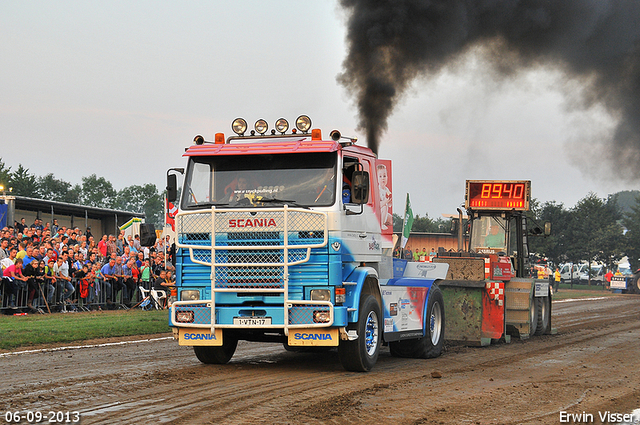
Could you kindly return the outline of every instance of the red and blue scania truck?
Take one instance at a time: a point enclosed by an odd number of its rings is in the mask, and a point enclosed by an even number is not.
[[[393,263],[393,246],[391,161],[379,159],[372,151],[334,129],[325,139],[320,129],[313,129],[308,115],[297,117],[294,130],[284,118],[278,119],[270,132],[266,120],[258,120],[250,132],[246,121],[240,117],[231,124],[235,137],[217,133],[212,143],[198,135],[184,153],[187,161],[175,225],[177,301],[171,304],[169,322],[180,345],[193,346],[196,357],[203,363],[224,364],[232,358],[239,340],[280,343],[292,350],[308,347],[337,347],[341,365],[349,371],[370,371],[376,362],[382,345],[388,345],[392,356],[430,358],[441,355],[445,334],[445,309],[458,309],[457,303],[476,306],[452,317],[452,337],[481,345],[506,336],[507,323],[504,300],[504,279],[516,278],[516,258],[498,258],[499,249],[456,256],[439,255],[433,263]],[[518,331],[526,337],[536,322],[541,305],[532,294],[536,285],[527,280],[518,291],[524,292],[526,315]],[[173,202],[178,194],[176,175],[168,173],[167,198]],[[499,212],[496,223],[509,226],[509,212]],[[485,220],[491,213],[475,206],[478,220]],[[521,235],[525,225],[516,219],[513,231]],[[500,277],[484,273],[487,268],[495,268]],[[481,271],[482,276],[470,275],[464,270]],[[536,296],[547,295],[543,287]],[[549,319],[550,309],[542,313]]]
[[[374,366],[382,343],[388,343],[394,355],[426,358],[440,356],[444,335],[444,310],[442,296],[432,276],[395,277],[392,258],[391,162],[377,159],[373,152],[335,130],[324,140],[320,130],[311,129],[311,119],[301,115],[296,121],[296,128],[288,133],[288,122],[281,118],[268,135],[266,122],[260,119],[248,135],[246,120],[236,119],[232,126],[236,135],[226,139],[218,132],[212,144],[199,136],[183,155],[188,159],[175,226],[177,301],[171,305],[170,323],[181,345],[192,345],[198,359],[205,363],[227,363],[233,355],[239,340],[277,342],[289,347],[337,347],[341,363],[349,371],[368,371]],[[170,173],[168,181],[168,199],[176,198],[176,176]],[[444,278],[446,265],[430,273],[439,271]]]

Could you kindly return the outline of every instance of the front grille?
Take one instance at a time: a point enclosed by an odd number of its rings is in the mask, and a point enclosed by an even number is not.
[[[280,240],[280,232],[245,232],[243,233],[227,233],[226,235],[228,240],[232,241],[241,240],[245,241],[248,240]]]
[[[250,266],[248,267],[216,267],[215,272],[215,278],[216,288],[256,288],[283,289],[284,278],[282,267],[272,267]]]
[[[216,289],[284,289],[285,269],[289,268],[289,275],[296,265],[308,263],[311,255],[310,247],[315,252],[321,250],[325,255],[327,251],[326,229],[327,223],[327,214],[306,210],[273,208],[258,211],[234,210],[188,213],[179,213],[176,218],[176,228],[180,236],[178,246],[187,251],[192,262],[211,267]],[[212,262],[212,251],[215,255]]]

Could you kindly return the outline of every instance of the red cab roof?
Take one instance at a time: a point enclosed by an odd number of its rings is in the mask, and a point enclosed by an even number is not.
[[[331,152],[337,151],[341,148],[339,143],[335,141],[320,141],[319,140],[288,140],[256,142],[238,142],[227,144],[212,144],[210,143],[190,146],[186,151],[183,156],[203,156],[226,155],[282,154],[289,153]]]

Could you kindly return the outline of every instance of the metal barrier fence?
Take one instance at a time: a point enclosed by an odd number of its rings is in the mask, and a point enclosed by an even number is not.
[[[69,281],[58,279],[54,282],[48,281],[32,281],[24,282],[3,277],[0,286],[0,312],[4,314],[21,313],[21,312],[42,313],[87,311],[109,309],[128,309],[143,299],[139,286],[147,290],[151,288],[151,283],[147,281],[134,282],[133,279],[79,279],[73,278]]]

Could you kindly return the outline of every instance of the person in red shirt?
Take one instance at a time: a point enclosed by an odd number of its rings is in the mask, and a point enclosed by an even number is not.
[[[102,239],[99,241],[98,245],[98,249],[100,253],[100,255],[104,258],[106,258],[107,254],[107,235],[103,235]]]
[[[23,261],[21,258],[17,258],[14,263],[3,270],[3,278],[9,301],[9,307],[15,307],[15,300],[11,298],[12,294],[17,299],[19,289],[26,289],[28,278],[22,275],[22,267]],[[17,283],[22,281],[22,284]]]
[[[607,290],[610,286],[611,282],[611,280],[614,275],[610,269],[604,276],[607,282]]]

